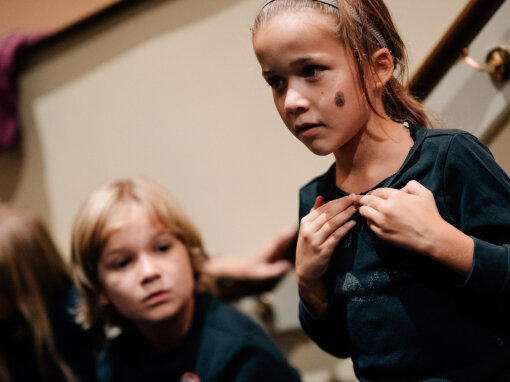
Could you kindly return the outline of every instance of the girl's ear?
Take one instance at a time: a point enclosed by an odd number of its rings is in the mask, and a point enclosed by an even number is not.
[[[387,82],[391,79],[394,73],[394,62],[393,57],[390,52],[388,48],[381,48],[376,51],[372,56],[372,68],[374,76],[374,84],[376,89],[384,87]]]
[[[98,298],[99,296],[99,305],[102,307],[104,307],[110,304],[111,302],[106,295],[102,292],[100,292]]]

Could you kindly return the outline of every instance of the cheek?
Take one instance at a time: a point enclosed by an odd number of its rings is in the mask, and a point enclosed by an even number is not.
[[[345,96],[343,92],[339,91],[335,94],[334,103],[339,107],[343,107],[345,104]]]

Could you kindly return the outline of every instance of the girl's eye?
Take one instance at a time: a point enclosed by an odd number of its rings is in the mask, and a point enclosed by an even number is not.
[[[320,72],[324,70],[323,68],[315,65],[311,65],[303,67],[302,72],[303,77],[316,77]]]
[[[284,79],[281,77],[274,76],[266,79],[267,82],[273,90],[280,90],[283,88],[284,84]]]

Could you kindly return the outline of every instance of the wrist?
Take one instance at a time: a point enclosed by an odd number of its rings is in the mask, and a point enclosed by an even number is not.
[[[444,265],[463,276],[468,275],[472,267],[474,252],[474,243],[473,239],[449,223],[444,220],[444,224],[438,227],[435,234],[430,236],[426,248],[426,254],[434,260]]]
[[[328,305],[328,294],[325,286],[322,280],[306,281],[302,279],[298,279],[298,286],[299,294],[302,300],[310,311],[315,315],[319,316],[323,314],[326,309]]]

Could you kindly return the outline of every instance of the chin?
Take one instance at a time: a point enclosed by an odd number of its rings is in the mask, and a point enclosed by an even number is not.
[[[333,153],[333,150],[331,149],[323,148],[319,147],[315,147],[307,146],[308,149],[314,154],[320,156],[325,156],[329,155]]]

